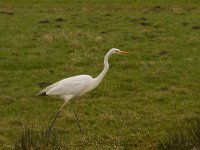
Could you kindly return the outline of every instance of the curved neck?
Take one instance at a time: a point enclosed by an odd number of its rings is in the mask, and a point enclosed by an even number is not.
[[[98,84],[101,82],[108,71],[109,70],[109,66],[108,62],[110,55],[110,53],[106,53],[108,54],[104,57],[104,67],[103,71],[99,74],[99,76],[95,78]]]

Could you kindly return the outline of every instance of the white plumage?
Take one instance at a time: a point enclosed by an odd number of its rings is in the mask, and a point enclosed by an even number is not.
[[[45,94],[51,96],[60,96],[66,101],[67,101],[74,97],[80,96],[87,92],[88,92],[93,89],[92,88],[91,86],[94,81],[94,80],[91,76],[87,75],[77,75],[79,76],[75,76],[64,79],[57,82],[47,87],[38,94],[39,95]]]

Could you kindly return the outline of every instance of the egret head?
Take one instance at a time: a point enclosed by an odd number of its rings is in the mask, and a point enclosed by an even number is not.
[[[113,49],[110,49],[109,53],[112,54],[129,54],[129,52],[123,51],[116,48],[111,48]]]

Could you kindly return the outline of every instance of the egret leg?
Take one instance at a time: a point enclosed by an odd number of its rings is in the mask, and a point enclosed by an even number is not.
[[[67,103],[69,101],[65,101],[64,103],[59,109],[56,114],[54,119],[50,125],[49,129],[48,130],[48,134],[49,134],[56,120],[63,108]]]
[[[79,119],[76,112],[76,101],[74,107],[73,111],[76,119],[77,125],[81,133],[82,135],[83,133],[82,128],[81,128]]]

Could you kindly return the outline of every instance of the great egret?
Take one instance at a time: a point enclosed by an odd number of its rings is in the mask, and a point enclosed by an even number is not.
[[[116,48],[111,48],[107,53],[104,58],[104,68],[102,72],[100,73],[98,77],[94,78],[89,75],[79,75],[63,79],[47,87],[37,94],[36,96],[42,95],[43,96],[47,95],[51,96],[52,95],[59,96],[64,99],[64,103],[60,108],[56,114],[56,116],[51,125],[49,129],[49,133],[54,124],[56,119],[63,108],[67,103],[70,99],[81,96],[82,95],[96,88],[102,81],[109,69],[109,65],[108,61],[110,56],[113,54],[128,54],[128,52],[122,51]],[[79,122],[78,124],[78,125],[80,129]],[[77,118],[76,114],[75,115]]]

